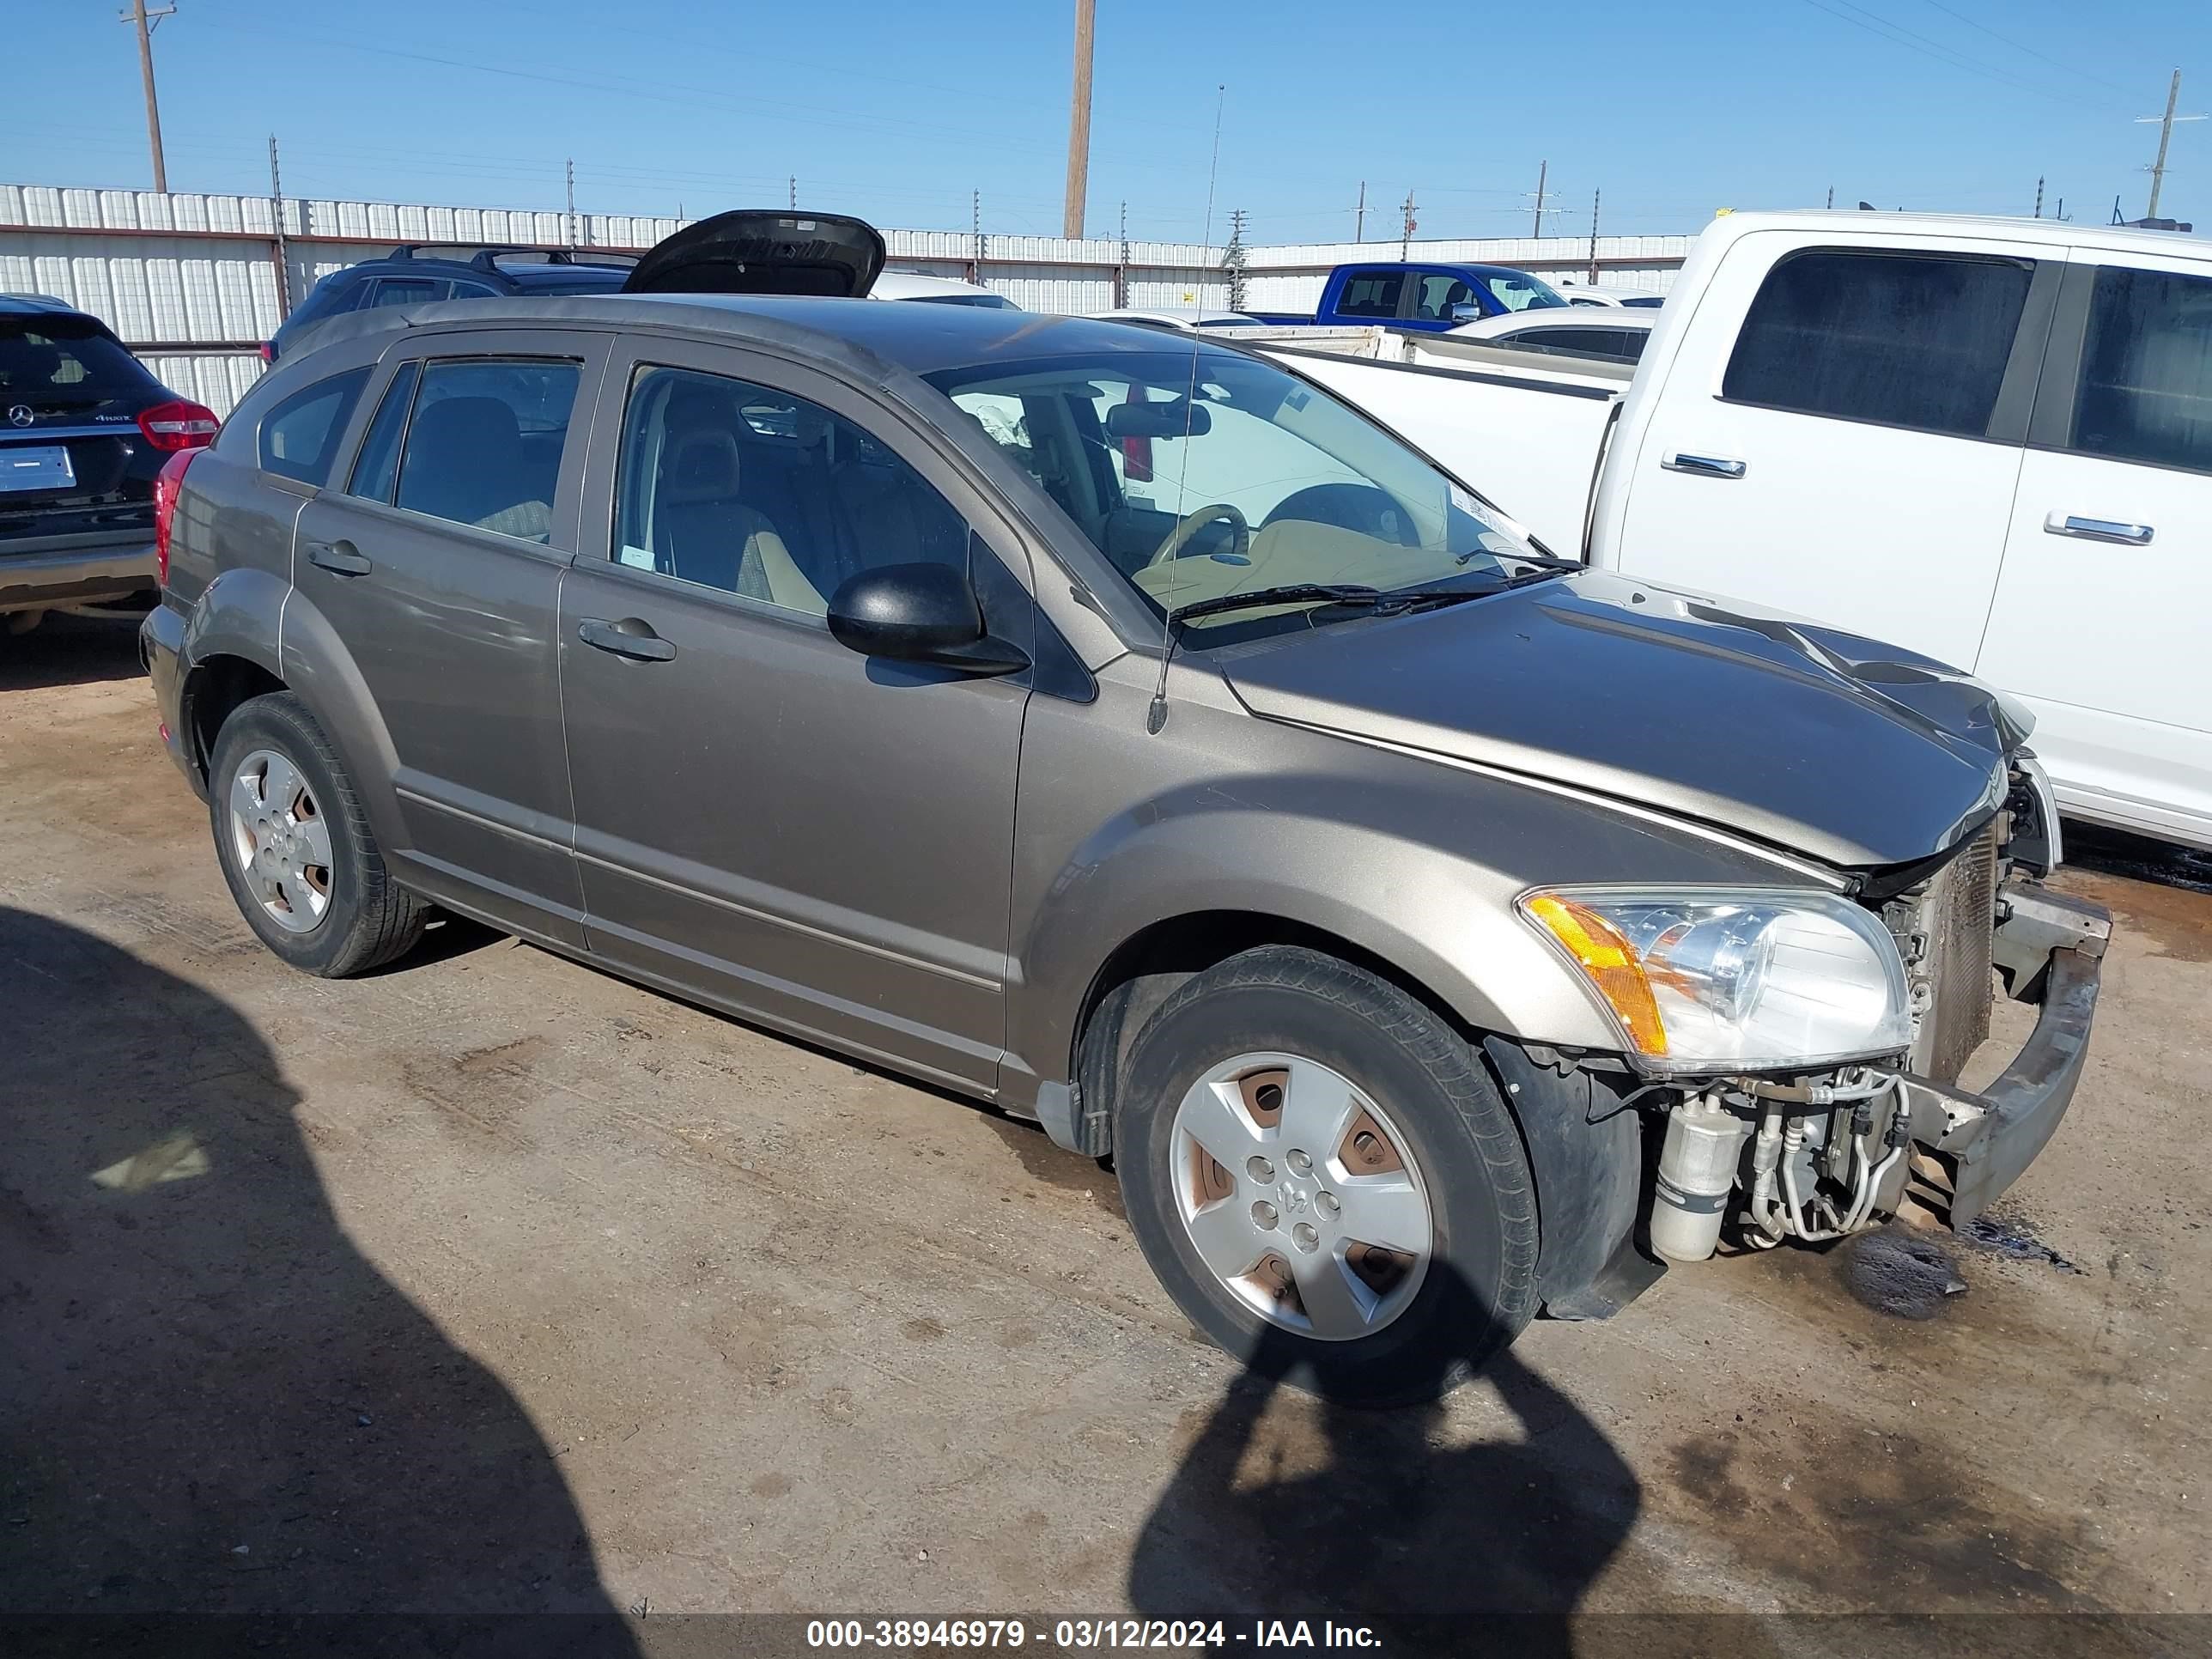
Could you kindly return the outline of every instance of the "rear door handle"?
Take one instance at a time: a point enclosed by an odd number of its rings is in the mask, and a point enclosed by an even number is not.
[[[370,574],[372,562],[349,542],[339,541],[335,543],[310,543],[307,547],[307,556],[311,563],[339,574],[351,576]]]
[[[2152,526],[2068,515],[2056,509],[2046,515],[2044,525],[2045,532],[2137,547],[2150,544],[2155,533]]]
[[[1698,476],[1725,479],[1737,479],[1744,477],[1747,470],[1747,463],[1740,459],[1709,457],[1679,452],[1662,458],[1662,465],[1663,469]]]
[[[643,620],[632,617],[617,623],[595,618],[584,618],[578,623],[578,636],[583,642],[613,654],[636,660],[663,661],[672,659],[678,651],[674,644],[657,635]]]

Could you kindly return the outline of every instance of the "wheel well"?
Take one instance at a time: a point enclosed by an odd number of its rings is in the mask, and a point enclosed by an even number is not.
[[[223,724],[239,706],[255,696],[286,690],[284,683],[261,665],[240,656],[213,655],[195,665],[185,684],[181,698],[183,720],[190,738],[191,757],[203,780],[206,779],[213,748]]]
[[[1328,931],[1274,915],[1247,911],[1208,911],[1168,919],[1149,926],[1118,945],[1095,975],[1077,1023],[1071,1060],[1080,1103],[1078,1119],[1085,1152],[1099,1157],[1109,1153],[1114,1094],[1133,1042],[1152,1014],[1176,988],[1202,971],[1243,951],[1270,944],[1303,946],[1351,963],[1395,985],[1463,1030],[1466,1023],[1426,987],[1377,954]]]

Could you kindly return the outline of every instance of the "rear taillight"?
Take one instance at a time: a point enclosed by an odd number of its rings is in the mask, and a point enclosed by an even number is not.
[[[141,433],[153,447],[165,451],[187,451],[211,443],[221,424],[211,410],[196,403],[178,399],[155,405],[141,411],[136,420]]]
[[[161,469],[154,485],[154,502],[157,580],[165,589],[167,584],[173,518],[185,471],[199,453],[198,447],[179,451],[170,458]]]
[[[276,349],[272,342],[264,341],[259,344],[258,350],[260,357],[264,363],[273,363],[276,359]]]

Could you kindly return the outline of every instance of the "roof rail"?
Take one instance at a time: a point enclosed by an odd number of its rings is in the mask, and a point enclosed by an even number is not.
[[[386,258],[394,260],[431,259],[467,264],[480,269],[493,270],[501,260],[557,264],[629,265],[636,264],[637,254],[610,251],[554,248],[530,245],[406,244],[395,246]]]

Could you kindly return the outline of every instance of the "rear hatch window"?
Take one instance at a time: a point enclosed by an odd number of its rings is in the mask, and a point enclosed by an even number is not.
[[[111,411],[113,405],[127,404],[122,412],[133,413],[159,390],[158,383],[104,327],[87,317],[0,318],[0,410],[12,428],[27,424],[16,411],[27,406],[37,424]]]

